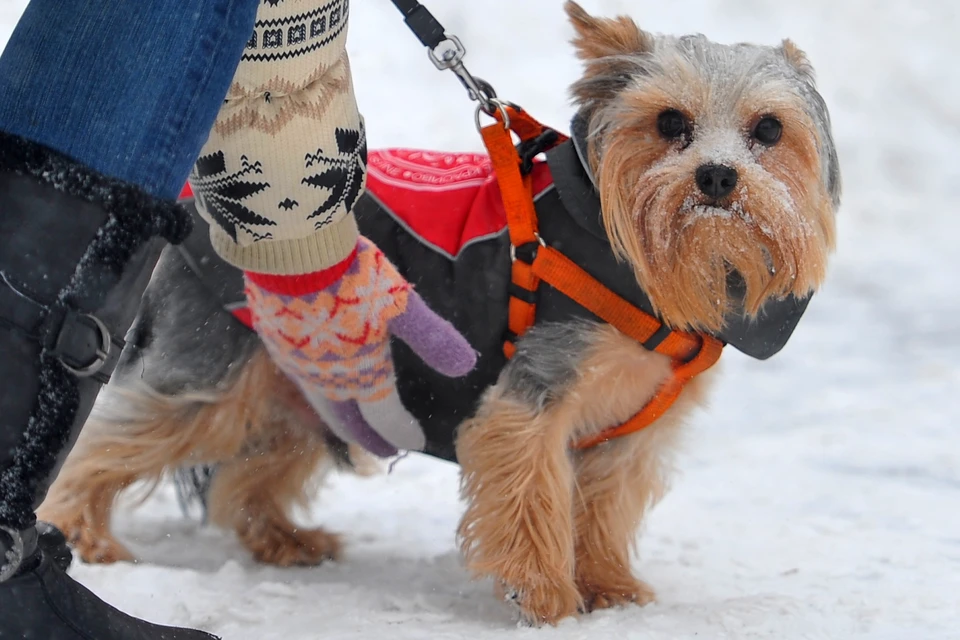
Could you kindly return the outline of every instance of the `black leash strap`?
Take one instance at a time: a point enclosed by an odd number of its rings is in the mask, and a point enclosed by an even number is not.
[[[393,3],[403,15],[406,23],[423,45],[431,50],[436,48],[447,39],[445,30],[428,9],[415,0],[392,0]]]

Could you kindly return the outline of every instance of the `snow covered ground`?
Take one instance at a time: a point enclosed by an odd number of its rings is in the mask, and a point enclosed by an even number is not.
[[[787,350],[767,364],[726,353],[726,374],[708,412],[697,415],[672,493],[651,515],[634,568],[660,591],[657,605],[600,613],[547,630],[518,629],[509,612],[492,598],[487,584],[471,582],[460,566],[452,536],[460,511],[455,467],[417,456],[401,462],[390,477],[335,479],[308,517],[348,536],[349,546],[343,563],[312,569],[278,570],[255,565],[229,536],[181,518],[169,489],[120,520],[118,531],[145,560],[137,566],[76,566],[72,574],[110,601],[135,614],[158,621],[202,627],[232,640],[392,638],[606,638],[923,639],[960,638],[960,363],[960,245],[960,71],[960,6],[952,0],[807,0],[793,3],[765,0],[583,1],[591,11],[631,13],[647,30],[706,33],[717,40],[775,42],[788,35],[809,52],[833,115],[846,185],[839,248],[826,289],[816,298]],[[456,80],[435,71],[386,0],[355,2],[350,50],[372,146],[407,145],[447,149],[479,149],[472,111]],[[563,125],[571,114],[563,89],[578,74],[558,0],[431,1],[433,12],[467,43],[469,68],[544,120]],[[13,25],[26,0],[0,0],[0,45]]]

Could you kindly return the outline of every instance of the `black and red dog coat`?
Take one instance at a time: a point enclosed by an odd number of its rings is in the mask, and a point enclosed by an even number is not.
[[[503,204],[490,161],[485,155],[411,150],[387,150],[368,153],[368,187],[354,208],[361,233],[381,248],[432,309],[451,322],[480,354],[475,370],[464,378],[448,378],[432,370],[403,343],[395,340],[392,347],[401,400],[421,424],[427,437],[426,453],[453,461],[456,426],[472,415],[484,390],[494,384],[507,361],[502,348],[507,330],[511,267],[510,247]],[[145,298],[140,317],[129,335],[131,352],[123,361],[162,393],[174,393],[194,383],[206,389],[258,344],[245,312],[242,273],[219,259],[210,245],[206,224],[196,214],[197,228],[182,246],[167,247]],[[601,222],[599,197],[583,160],[582,124],[574,119],[574,137],[550,151],[532,167],[536,211],[542,240],[567,256],[605,286],[650,315],[655,315],[630,266],[615,258]],[[789,298],[766,306],[758,319],[747,321],[733,314],[718,338],[750,356],[765,360],[785,346],[809,300]],[[601,320],[544,282],[537,293],[536,323],[568,322],[575,318]],[[178,372],[147,372],[141,355],[162,328],[157,323],[166,323],[168,331],[192,332],[174,354],[175,345],[164,345],[168,361]],[[734,273],[728,287],[743,287]],[[193,208],[187,189],[183,204]]]

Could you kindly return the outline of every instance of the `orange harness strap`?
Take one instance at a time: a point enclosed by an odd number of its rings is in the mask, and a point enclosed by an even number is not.
[[[511,247],[513,285],[527,291],[531,300],[542,280],[625,334],[646,345],[662,328],[661,323],[611,291],[554,248],[545,245],[539,235],[530,176],[521,175],[520,158],[511,136],[511,130],[524,142],[541,135],[547,128],[522,111],[511,106],[505,108],[507,124],[503,112],[496,113],[497,122],[483,128],[481,134],[490,156],[506,211]],[[623,424],[610,427],[573,445],[578,449],[589,448],[614,438],[636,432],[650,425],[671,407],[689,381],[715,364],[721,355],[723,344],[712,336],[673,330],[652,349],[671,358],[672,376],[660,386],[653,398],[635,415]],[[508,322],[509,331],[518,338],[535,323],[535,304],[511,295]],[[536,246],[535,256],[530,263],[516,257],[516,251],[523,246]],[[508,359],[515,353],[515,347],[509,339],[503,346]],[[557,143],[567,138],[560,136]]]
[[[532,180],[530,176],[522,176],[519,169],[520,157],[513,143],[509,130],[502,124],[494,124],[480,130],[496,174],[507,218],[509,236],[513,249],[537,241],[537,218],[534,206]],[[512,295],[509,301],[508,330],[515,336],[521,336],[535,322],[535,304]],[[512,259],[512,284],[530,293],[530,299],[538,288],[540,280],[534,273],[531,265],[522,261]],[[545,128],[524,113],[510,108],[510,122],[522,140],[531,139],[540,135]],[[507,341],[504,346],[505,355],[509,358],[516,352],[512,341]],[[501,174],[500,167],[513,167]]]

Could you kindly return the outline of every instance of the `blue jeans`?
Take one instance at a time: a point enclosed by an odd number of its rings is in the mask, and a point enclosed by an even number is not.
[[[32,0],[0,58],[0,130],[52,147],[99,172],[137,185],[158,198],[177,197],[211,129],[253,28],[258,0]]]

